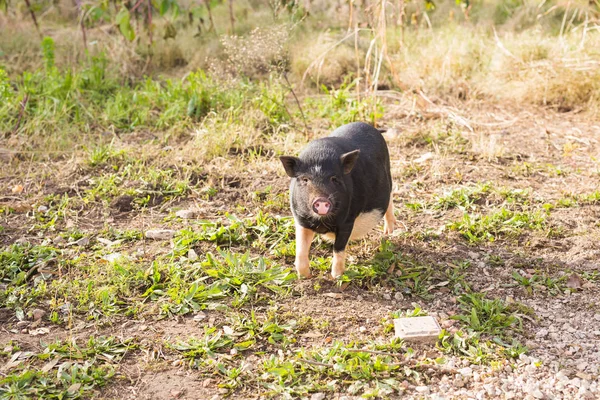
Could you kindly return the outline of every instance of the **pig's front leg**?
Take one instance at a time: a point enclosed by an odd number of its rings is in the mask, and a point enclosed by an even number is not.
[[[309,253],[311,244],[315,234],[315,232],[309,229],[296,224],[296,256],[295,265],[298,275],[307,278],[311,278],[309,259]]]
[[[344,274],[345,270],[346,253],[345,250],[351,234],[353,228],[353,224],[341,226],[336,234],[335,241],[333,247],[333,252],[332,269],[331,274],[335,279]]]

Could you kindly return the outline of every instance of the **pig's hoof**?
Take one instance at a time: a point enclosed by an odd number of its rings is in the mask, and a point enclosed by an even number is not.
[[[299,278],[303,278],[308,279],[312,277],[312,275],[309,269],[307,268],[308,269],[298,270],[297,268],[297,273],[299,277]]]
[[[343,275],[345,271],[345,269],[337,270],[332,269],[331,274],[331,276],[335,279],[336,279]]]
[[[384,234],[389,235],[393,233],[394,231],[396,220],[394,219],[393,221],[387,222],[389,221],[384,221]]]

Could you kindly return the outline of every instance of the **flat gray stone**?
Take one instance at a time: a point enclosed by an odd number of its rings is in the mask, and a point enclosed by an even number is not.
[[[425,316],[423,317],[402,318],[394,319],[395,332],[395,336],[404,340],[424,342],[432,341],[436,341],[441,331],[441,329],[436,319],[430,316]]]

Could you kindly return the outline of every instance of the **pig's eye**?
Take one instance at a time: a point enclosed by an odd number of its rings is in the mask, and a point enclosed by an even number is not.
[[[340,181],[338,177],[336,176],[332,176],[330,179],[332,183],[336,184],[340,183]]]

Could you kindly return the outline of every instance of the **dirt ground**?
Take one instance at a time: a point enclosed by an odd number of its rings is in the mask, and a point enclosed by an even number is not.
[[[445,354],[438,345],[412,344],[415,360],[446,357],[445,368],[431,370],[423,382],[401,379],[402,390],[389,394],[389,398],[538,398],[559,399],[600,398],[599,376],[600,370],[600,201],[591,201],[561,206],[561,200],[599,191],[600,155],[600,122],[587,119],[584,114],[475,102],[415,109],[409,97],[388,101],[381,126],[386,127],[394,180],[394,202],[399,225],[389,239],[396,253],[437,270],[468,261],[464,278],[471,290],[530,311],[521,313],[523,329],[512,337],[529,348],[526,354],[496,363],[477,363],[459,354]],[[81,343],[91,336],[103,335],[135,340],[139,345],[116,364],[116,376],[88,397],[103,399],[155,399],[264,398],[276,395],[261,387],[260,364],[271,354],[284,359],[298,350],[325,347],[334,339],[347,343],[387,343],[393,338],[383,322],[396,310],[411,310],[417,304],[450,332],[460,329],[460,322],[449,318],[459,312],[458,294],[440,280],[427,281],[427,297],[399,290],[382,279],[374,283],[354,282],[340,288],[323,273],[310,280],[296,281],[290,295],[275,299],[278,315],[322,322],[294,335],[295,343],[286,349],[264,346],[242,356],[257,383],[231,390],[222,386],[224,376],[191,367],[181,355],[164,344],[201,334],[205,327],[223,328],[229,311],[216,309],[165,318],[151,312],[133,319],[122,315],[96,320],[75,314],[71,330],[44,318],[39,326],[49,328],[49,333],[37,337],[21,327],[11,310],[3,309],[0,344],[18,343],[22,350],[37,352],[44,350],[43,342],[77,339]],[[118,203],[93,205],[83,208],[71,223],[93,238],[107,225],[118,229],[183,228],[191,222],[167,219],[173,208],[196,210],[197,219],[219,219],[226,210],[235,215],[235,205],[243,204],[248,215],[254,215],[264,206],[254,193],[269,187],[271,195],[286,194],[288,181],[276,157],[268,155],[240,169],[233,155],[205,166],[206,174],[192,186],[201,187],[210,181],[220,189],[210,200],[191,192],[189,196],[138,211],[120,210]],[[54,231],[33,231],[31,209],[43,203],[44,195],[62,193],[74,196],[84,190],[89,173],[75,158],[34,165],[12,159],[14,168],[1,176],[0,202],[16,211],[1,216],[0,244],[5,248],[18,241],[37,243],[68,229],[65,221]],[[543,204],[551,204],[543,229],[524,229],[515,236],[500,235],[493,241],[469,242],[460,232],[447,226],[463,216],[461,208],[409,207],[413,203],[432,204],[450,190],[490,182],[492,189],[526,190],[526,209],[544,210]],[[379,250],[380,228],[366,239],[350,246],[350,263],[369,262]],[[172,250],[170,241],[138,240],[119,250],[131,254],[142,249],[146,261]],[[541,283],[527,287],[514,281],[515,271],[526,278],[538,274],[561,282],[557,288]],[[486,214],[501,204],[489,196],[475,201],[472,212]],[[355,394],[324,390],[306,394],[304,398],[354,398]],[[266,302],[241,306],[244,311],[264,312],[274,305]],[[454,132],[445,140],[426,141],[427,132]],[[290,215],[284,204],[268,206],[271,214]],[[11,189],[25,177],[26,191],[14,194]],[[195,250],[200,256],[216,247],[208,242]],[[331,257],[326,247],[318,247],[312,256]],[[176,164],[179,149],[175,146],[172,163]],[[291,266],[292,259],[275,259]],[[46,301],[36,306],[49,311]]]

